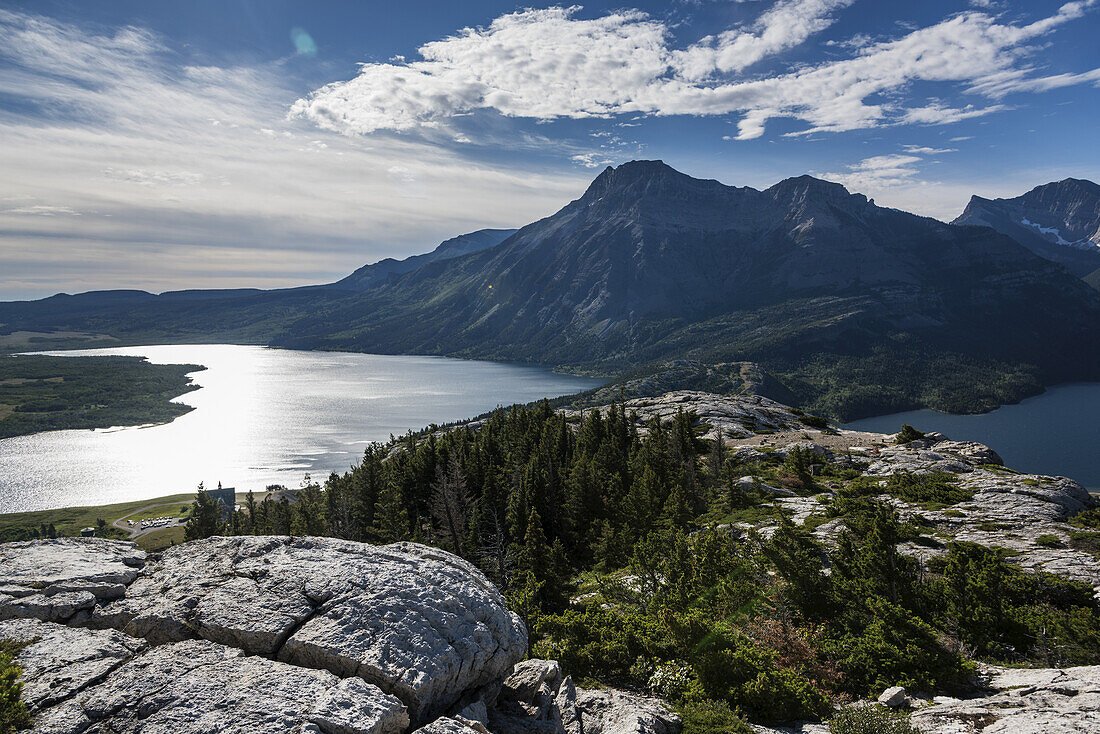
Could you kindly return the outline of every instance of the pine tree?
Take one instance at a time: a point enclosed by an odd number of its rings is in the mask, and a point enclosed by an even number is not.
[[[394,480],[385,484],[378,498],[374,516],[373,535],[384,543],[390,543],[408,539],[410,530],[408,514],[403,494],[399,485]]]
[[[435,481],[432,486],[431,501],[431,509],[432,517],[443,536],[450,550],[458,555],[466,556],[465,540],[467,535],[467,522],[471,499],[466,487],[466,483],[456,459],[453,455],[448,462],[445,471],[440,467]]]
[[[185,527],[185,540],[192,540],[210,537],[224,532],[224,524],[222,518],[223,511],[222,504],[202,488],[201,483],[196,499],[192,504],[190,515]]]

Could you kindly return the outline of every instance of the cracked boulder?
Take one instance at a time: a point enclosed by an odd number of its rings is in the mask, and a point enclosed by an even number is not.
[[[295,665],[328,670],[342,677],[358,676],[403,699],[414,722],[425,722],[449,708],[464,692],[500,680],[526,652],[526,631],[518,617],[508,611],[499,592],[474,566],[449,553],[405,542],[382,547],[328,538],[237,537],[208,539],[173,547],[129,586],[124,597],[95,608],[92,624],[116,628],[159,644],[200,637]]]
[[[87,731],[121,734],[157,733],[188,734],[215,732],[226,734],[259,734],[283,732],[312,732],[316,734],[400,734],[409,724],[407,710],[398,699],[357,678],[343,680],[326,671],[299,668],[265,658],[244,656],[241,651],[203,640],[193,640],[149,648],[117,667],[101,682],[87,686],[59,704],[36,713],[33,734],[76,734]],[[33,668],[24,658],[34,646],[20,654],[18,662],[25,667],[29,688],[37,684]],[[108,633],[82,629],[70,631],[90,638]]]

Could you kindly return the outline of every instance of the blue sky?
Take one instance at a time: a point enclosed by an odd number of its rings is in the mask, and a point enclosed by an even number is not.
[[[548,214],[578,195],[604,165],[657,157],[692,175],[761,188],[806,172],[843,183],[884,203],[946,220],[959,213],[971,194],[1009,196],[1065,176],[1100,179],[1100,1],[984,0],[889,2],[882,0],[711,0],[571,6],[493,2],[149,2],[151,1],[0,3],[0,233],[0,300],[102,288],[271,287],[333,280],[366,262],[425,251],[449,236],[486,226],[518,226]]]

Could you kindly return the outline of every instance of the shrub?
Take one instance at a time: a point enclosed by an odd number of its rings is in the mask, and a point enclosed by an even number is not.
[[[705,700],[696,702],[684,703],[674,707],[681,718],[683,726],[683,734],[753,734],[753,728],[735,711],[724,701]]]
[[[1036,539],[1036,543],[1041,546],[1051,548],[1061,547],[1062,545],[1061,539],[1057,535],[1051,534],[1042,534]]]
[[[899,446],[914,441],[919,440],[924,438],[926,434],[916,429],[908,424],[903,424],[896,438],[896,442]]]
[[[670,658],[665,632],[658,621],[641,613],[631,611],[602,609],[597,603],[590,603],[584,609],[571,608],[560,614],[540,616],[536,632],[541,639],[533,646],[532,654],[549,659],[556,659],[574,676],[581,679],[597,679],[616,685],[645,687],[651,670],[637,664],[639,659],[650,661]]]
[[[910,724],[907,714],[892,711],[877,705],[869,705],[846,708],[839,711],[829,720],[831,734],[921,734],[919,729]]]
[[[1080,550],[1089,553],[1100,558],[1100,532],[1071,532],[1069,544],[1071,549]]]
[[[671,661],[658,665],[649,677],[648,684],[650,689],[659,696],[667,700],[678,700],[682,698],[692,684],[694,677],[692,669],[688,663],[681,661]]]
[[[23,671],[14,661],[16,656],[29,642],[17,642],[9,640],[0,640],[0,734],[5,734],[29,727],[33,723],[24,703],[20,700],[23,684],[19,679]]]
[[[1096,507],[1079,513],[1069,520],[1069,524],[1082,528],[1100,530],[1100,507]]]
[[[885,493],[893,496],[903,501],[915,504],[949,506],[969,500],[973,497],[973,491],[959,486],[957,477],[949,472],[936,472],[925,474],[914,474],[907,471],[892,475],[884,481],[876,477],[861,477],[850,483],[843,493],[849,496],[868,496]]]
[[[826,430],[829,426],[827,419],[823,417],[815,415],[802,415],[798,417],[800,422],[807,426],[821,430]]]

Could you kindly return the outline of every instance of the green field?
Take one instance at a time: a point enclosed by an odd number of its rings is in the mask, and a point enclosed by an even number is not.
[[[52,525],[59,536],[77,536],[82,528],[96,526],[99,519],[103,519],[109,527],[112,522],[150,506],[171,503],[168,507],[158,507],[142,513],[139,517],[155,517],[178,514],[180,506],[188,506],[195,496],[193,492],[122,503],[82,507],[75,507],[16,513],[0,514],[0,542],[18,540],[33,537],[43,525]],[[125,533],[118,531],[111,537],[125,537]]]
[[[185,528],[182,526],[175,526],[154,531],[140,537],[135,541],[138,546],[144,550],[150,552],[160,551],[173,545],[184,542],[185,538]]]

